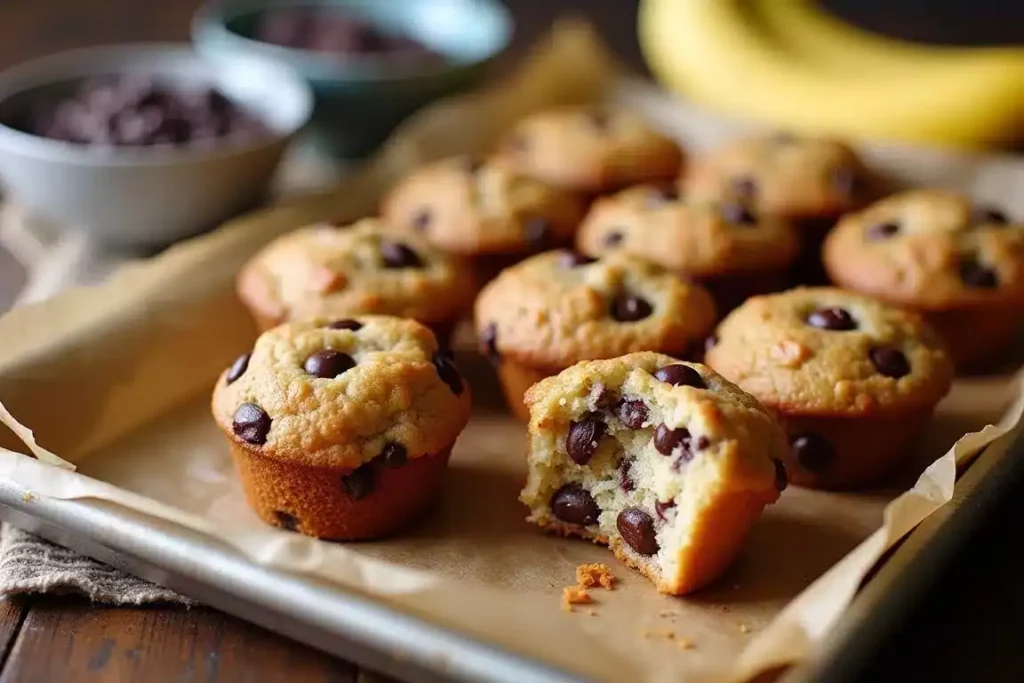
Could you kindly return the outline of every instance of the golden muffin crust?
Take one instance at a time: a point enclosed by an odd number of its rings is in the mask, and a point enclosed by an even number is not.
[[[777,294],[752,298],[735,310],[717,327],[716,342],[705,354],[707,364],[768,406],[792,415],[845,416],[896,414],[930,409],[950,390],[953,374],[952,362],[937,334],[915,314],[882,303],[867,297],[830,288],[800,288]]]
[[[438,248],[455,253],[471,255],[534,253],[543,249],[570,243],[584,212],[583,201],[575,195],[555,188],[515,170],[509,165],[493,159],[484,160],[459,155],[425,165],[409,174],[395,186],[382,202],[382,216],[391,228],[400,230],[418,232]]]
[[[687,196],[743,200],[759,213],[769,213],[791,219],[799,219],[835,216],[857,208],[871,197],[874,183],[857,154],[844,143],[830,139],[792,135],[787,133],[739,138],[695,161],[682,179],[681,186]]]
[[[887,301],[926,310],[1013,305],[1024,307],[1024,222],[1014,221],[998,209],[974,205],[964,196],[945,190],[914,190],[890,196],[842,219],[826,240],[823,255],[830,278],[843,287],[876,296]]]
[[[622,254],[613,254],[601,259],[592,259],[573,252],[561,250],[536,255],[504,271],[481,291],[475,306],[476,327],[490,357],[506,356],[532,367],[563,368],[580,360],[612,357],[639,350],[654,350],[680,355],[704,337],[715,323],[715,307],[709,294],[698,284],[690,283],[659,266]]]
[[[455,319],[469,306],[476,291],[472,273],[459,258],[443,253],[418,235],[395,236],[382,229],[381,222],[374,218],[366,218],[345,227],[324,223],[303,228],[276,239],[255,256],[240,272],[237,286],[240,297],[251,309],[265,319],[280,322],[316,316],[347,316],[363,314],[383,314],[408,317],[427,322],[443,322]]]
[[[691,200],[672,189],[649,185],[633,187],[597,201],[584,221],[577,236],[577,247],[584,253],[597,256],[618,250],[659,264],[671,270],[702,278],[757,271],[777,271],[789,267],[796,258],[799,248],[798,232],[787,222],[769,214],[757,214],[739,202],[702,199]]]
[[[567,106],[542,111],[521,120],[506,136],[500,146],[502,157],[521,171],[557,186],[590,194],[617,189],[640,182],[671,179],[679,173],[683,158],[682,152],[674,140],[656,131],[638,114],[619,108],[591,106]]]
[[[415,321],[385,316],[359,316],[344,321],[320,318],[285,324],[261,334],[251,353],[244,355],[218,379],[211,406],[218,425],[238,443],[276,460],[317,467],[354,468],[397,447],[404,449],[403,457],[414,458],[439,453],[450,447],[469,419],[471,404],[470,389],[447,354],[439,351],[433,333]]]
[[[519,498],[531,509],[528,520],[553,531],[608,543],[616,555],[651,578],[663,592],[686,593],[714,579],[736,555],[750,526],[766,504],[774,502],[785,485],[786,438],[779,424],[755,399],[707,367],[643,351],[613,359],[581,362],[536,384],[525,396],[531,414],[527,482]]]

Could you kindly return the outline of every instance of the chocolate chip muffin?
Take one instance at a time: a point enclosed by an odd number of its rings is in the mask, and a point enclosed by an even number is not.
[[[636,351],[652,350],[679,357],[698,348],[716,321],[714,302],[704,288],[679,277],[659,266],[624,254],[613,254],[598,260],[571,251],[560,250],[537,255],[503,272],[483,289],[475,304],[476,327],[482,350],[495,364],[511,409],[520,419],[530,419],[522,396],[531,385],[582,360],[609,358]]]
[[[707,350],[705,362],[777,414],[789,433],[791,450],[786,462],[791,481],[802,486],[835,489],[856,488],[873,482],[906,462],[913,441],[951,385],[954,366],[939,336],[917,315],[867,297],[830,288],[801,288],[778,294],[754,297],[732,312],[717,328],[716,343]]]
[[[771,214],[759,214],[742,202],[733,200],[689,199],[674,188],[654,185],[639,185],[596,201],[577,234],[577,246],[581,252],[594,256],[620,251],[661,265],[673,271],[697,280],[711,290],[720,311],[728,311],[750,296],[782,289],[799,249],[798,235],[789,223]]]
[[[266,330],[286,321],[315,316],[346,317],[364,314],[383,314],[414,318],[431,327],[442,344],[446,344],[451,328],[471,305],[476,289],[471,270],[463,260],[438,250],[419,235],[396,236],[382,229],[380,220],[367,218],[350,225],[319,224],[303,228],[279,238],[263,249],[240,272],[237,282],[238,295],[251,311],[261,329]]]
[[[825,241],[824,262],[831,279],[839,285],[922,313],[944,338],[958,369],[983,369],[1004,358],[1024,320],[1024,222],[1015,221],[998,208],[973,204],[968,198],[949,191],[917,190],[893,195],[843,219]]]
[[[576,230],[585,210],[583,202],[578,196],[555,188],[516,171],[507,164],[494,160],[482,160],[469,157],[454,157],[428,164],[413,172],[395,186],[382,203],[382,216],[392,228],[418,234],[443,251],[468,257],[476,267],[480,280],[485,281],[507,266],[531,254],[555,247],[571,245]]]
[[[528,520],[554,532],[608,544],[617,557],[648,576],[662,592],[683,595],[714,580],[737,555],[750,529],[766,505],[775,501],[786,484],[786,471],[781,461],[788,447],[783,430],[755,399],[705,366],[682,362],[662,354],[643,352],[606,360],[581,362],[535,385],[525,395],[530,414],[527,482],[519,498],[531,509]]]
[[[545,110],[521,120],[507,135],[499,146],[501,156],[518,169],[553,185],[589,195],[615,190],[633,184],[650,181],[671,180],[679,173],[683,159],[682,151],[673,140],[655,130],[639,115],[624,109],[604,106],[573,106]]]
[[[349,540],[373,538],[394,532],[423,511],[436,494],[454,442],[468,421],[471,407],[470,389],[447,354],[441,351],[431,331],[415,321],[385,316],[359,316],[347,319],[318,318],[285,324],[260,335],[252,352],[243,355],[217,380],[211,407],[216,422],[227,436],[248,502],[264,522],[324,539]]]
[[[779,133],[739,138],[695,161],[682,179],[682,187],[687,196],[740,201],[758,214],[772,214],[793,222],[801,237],[802,250],[792,278],[805,284],[821,284],[827,281],[820,263],[820,249],[824,236],[842,214],[859,208],[872,199],[879,190],[879,180],[873,177],[853,149],[838,140]]]

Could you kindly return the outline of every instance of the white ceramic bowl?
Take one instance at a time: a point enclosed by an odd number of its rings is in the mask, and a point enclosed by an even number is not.
[[[186,45],[130,45],[76,50],[30,62],[0,74],[0,177],[9,200],[65,229],[84,231],[105,246],[150,250],[203,231],[261,202],[290,141],[309,120],[314,101],[309,85],[288,66],[250,57],[205,63]],[[246,144],[227,144],[209,149],[172,149],[85,146],[32,135],[7,125],[31,101],[69,90],[81,79],[98,76],[135,73],[153,75],[184,87],[215,86],[234,101],[258,117],[271,132],[268,137]]]

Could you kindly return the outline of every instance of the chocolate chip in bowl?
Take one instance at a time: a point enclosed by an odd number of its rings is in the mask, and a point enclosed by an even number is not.
[[[312,94],[307,84],[289,68],[264,59],[238,60],[202,60],[186,45],[132,45],[75,50],[30,62],[0,74],[0,175],[12,201],[63,230],[82,232],[104,247],[149,252],[211,228],[264,201],[284,152],[312,113]]]

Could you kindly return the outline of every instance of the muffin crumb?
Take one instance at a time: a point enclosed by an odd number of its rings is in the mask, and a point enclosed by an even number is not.
[[[592,598],[585,588],[577,586],[568,586],[563,588],[562,597],[562,608],[566,611],[573,612],[573,605],[588,604],[593,602]]]
[[[617,579],[608,566],[602,563],[579,564],[576,569],[576,579],[579,587],[584,588],[600,586],[607,590],[612,590]]]

